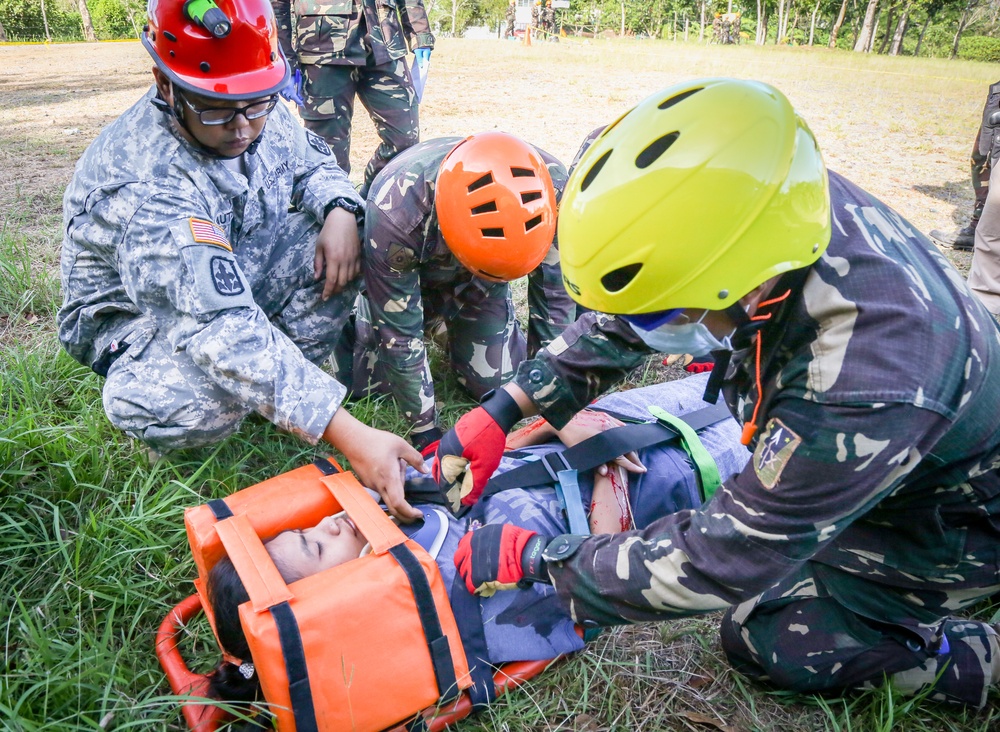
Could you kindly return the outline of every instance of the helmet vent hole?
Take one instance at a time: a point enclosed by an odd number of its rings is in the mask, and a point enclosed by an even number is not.
[[[601,280],[603,286],[610,292],[614,293],[624,289],[637,276],[643,265],[640,263],[635,263],[617,269],[604,275]]]
[[[661,137],[656,140],[644,149],[636,158],[635,163],[638,168],[642,169],[646,168],[657,160],[679,137],[679,132],[675,131]]]
[[[491,201],[472,208],[471,213],[475,215],[492,212],[496,212],[498,209],[497,205],[495,201]]]
[[[476,180],[467,187],[468,193],[471,193],[492,183],[493,183],[493,177],[491,173],[487,173]]]
[[[200,70],[204,73],[209,73],[210,69],[210,65],[207,61],[202,61],[199,65]]]
[[[522,203],[526,204],[532,201],[542,199],[542,192],[538,191],[532,191],[530,192],[522,192],[521,197]]]
[[[581,184],[581,191],[585,191],[591,184],[605,164],[613,151],[609,150],[601,156],[589,170]]]
[[[543,218],[541,214],[528,220],[525,224],[525,231],[526,233],[530,231],[541,223]]]
[[[277,56],[275,52],[273,52],[270,54],[270,58],[271,62],[277,61],[276,60]]]
[[[482,228],[481,231],[484,238],[504,238],[504,228]]]
[[[177,42],[177,38],[172,32],[168,31],[162,31],[163,36],[172,42]]]
[[[169,52],[170,57],[175,57],[176,55],[175,51],[171,49]]]
[[[512,176],[516,178],[521,177],[536,177],[534,171],[528,168],[512,167],[511,172]]]
[[[657,107],[661,110],[665,110],[675,105],[702,90],[703,90],[703,86],[699,88],[693,89],[683,92],[668,99],[660,103]]]

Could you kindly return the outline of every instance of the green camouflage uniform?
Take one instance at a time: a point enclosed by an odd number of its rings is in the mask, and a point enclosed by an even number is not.
[[[454,257],[441,236],[434,205],[434,187],[442,160],[462,138],[451,137],[422,142],[396,157],[375,179],[368,198],[362,259],[368,302],[360,310],[356,367],[353,379],[355,393],[372,392],[392,394],[413,426],[414,443],[422,444],[422,435],[435,429],[436,412],[434,394],[423,336],[425,328],[433,318],[442,319],[447,335],[450,363],[462,385],[477,397],[509,380],[519,362],[549,342],[573,320],[577,309],[562,286],[556,242],[542,263],[528,275],[528,324],[527,343],[516,320],[509,285],[477,278]],[[548,153],[538,150],[546,163],[559,198],[567,178],[565,167]],[[368,307],[374,329],[366,343],[363,308]]]
[[[511,37],[514,35],[516,14],[516,5],[510,4],[507,8],[505,16],[506,22],[505,37]]]
[[[880,683],[886,674],[902,692],[932,689],[931,697],[981,706],[1000,663],[998,637],[992,626],[951,617],[1000,589],[1000,331],[959,275],[923,235],[893,211],[835,173],[830,174],[834,234],[828,249],[814,266],[784,275],[771,293],[790,297],[761,311],[772,314],[760,330],[762,395],[755,389],[754,340],[746,339],[716,376],[732,412],[745,424],[761,401],[751,464],[726,484],[704,508],[664,517],[643,531],[596,537],[558,536],[545,548],[551,579],[575,619],[587,626],[658,620],[727,608],[721,638],[732,663],[744,673],[796,691],[833,691]],[[589,313],[534,359],[520,364],[516,380],[557,428],[623,374],[644,352],[620,320]]]
[[[281,46],[292,64],[302,68],[304,106],[299,110],[306,126],[329,142],[340,167],[350,173],[351,126],[355,94],[359,97],[373,119],[381,142],[366,167],[362,192],[363,196],[376,174],[393,156],[419,141],[418,103],[405,59],[408,48],[434,48],[434,38],[430,30],[422,0],[296,0],[293,14],[290,0],[271,0],[278,25]]]
[[[251,410],[315,444],[345,396],[346,388],[317,366],[331,353],[347,319],[357,288],[352,285],[324,302],[322,281],[313,279],[314,244],[329,204],[340,198],[359,207],[362,203],[322,139],[304,129],[280,103],[269,116],[263,133],[242,157],[246,174],[232,170],[241,163],[209,156],[182,139],[168,116],[153,106],[155,88],[103,131],[82,156],[64,198],[64,236],[61,259],[63,303],[57,317],[59,341],[74,358],[107,377],[103,391],[105,411],[114,425],[160,449],[187,447],[214,442],[231,433]]]

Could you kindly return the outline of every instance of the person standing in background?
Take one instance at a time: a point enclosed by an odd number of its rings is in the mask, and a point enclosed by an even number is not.
[[[435,43],[422,0],[403,0],[399,6],[368,0],[303,0],[295,4],[294,21],[290,0],[271,0],[278,24],[280,44],[293,70],[293,79],[299,79],[300,113],[306,127],[326,140],[342,170],[350,172],[350,138],[355,96],[359,97],[372,118],[381,142],[367,164],[360,192],[364,197],[376,174],[397,154],[419,141],[418,97],[405,58],[408,48],[413,49],[416,59],[428,58]]]

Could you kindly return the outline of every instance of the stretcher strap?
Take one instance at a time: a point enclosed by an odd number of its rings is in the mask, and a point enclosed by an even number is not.
[[[270,612],[276,624],[288,679],[291,704],[297,732],[318,732],[318,728],[310,685],[301,635],[293,612],[288,602],[283,602],[270,608]]]
[[[462,641],[473,685],[467,688],[473,712],[482,712],[496,699],[496,690],[493,678],[493,669],[488,660],[488,655],[479,597],[469,592],[461,573],[456,572],[450,594],[450,601]]]
[[[512,488],[524,488],[557,482],[558,471],[572,469],[580,471],[593,469],[626,453],[683,437],[678,429],[658,422],[617,427],[598,434],[567,450],[547,453],[541,460],[521,466],[489,480],[480,500],[495,493]],[[678,418],[694,431],[707,427],[731,416],[725,403],[721,402]]]
[[[420,562],[407,546],[400,544],[390,548],[389,552],[406,574],[417,605],[417,609],[438,685],[438,693],[441,701],[446,702],[457,697],[459,692],[448,639],[442,630],[430,585]]]
[[[223,499],[215,499],[207,502],[207,504],[213,515],[218,522],[231,517],[234,515],[232,511]]]
[[[583,503],[578,480],[578,470],[564,470],[557,472],[556,493],[566,512],[570,533],[577,535],[587,535],[591,533],[588,520],[583,508]]]
[[[677,429],[681,434],[681,445],[693,463],[701,490],[702,501],[706,502],[712,498],[722,483],[721,477],[715,460],[702,443],[696,432],[681,420],[657,406],[649,406],[648,410],[655,417],[662,422]]]

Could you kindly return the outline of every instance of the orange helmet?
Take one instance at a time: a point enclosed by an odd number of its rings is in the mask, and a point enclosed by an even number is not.
[[[279,49],[274,13],[268,0],[149,0],[148,23],[141,37],[141,41],[159,68],[177,87],[210,98],[234,100],[262,97],[279,92],[287,83],[290,71]]]
[[[468,137],[453,148],[441,163],[437,180],[435,205],[440,229],[445,242],[456,258],[477,276],[494,281],[509,281],[525,275],[541,263],[551,246],[555,232],[557,207],[555,193],[549,172],[541,155],[531,146],[508,133],[490,132]]]

